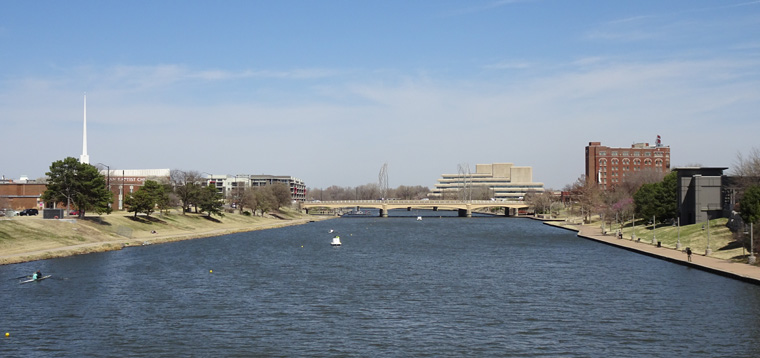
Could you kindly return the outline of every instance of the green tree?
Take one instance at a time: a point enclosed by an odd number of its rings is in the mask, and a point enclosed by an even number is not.
[[[127,196],[124,203],[127,208],[127,212],[134,212],[136,218],[138,213],[145,213],[148,217],[154,211],[156,203],[155,197],[144,187],[140,187],[135,193],[132,193]]]
[[[633,196],[637,215],[641,217],[648,218],[654,217],[656,221],[662,221],[666,219],[674,219],[677,215],[677,172],[672,172],[664,177],[662,181],[654,183],[643,184]]]
[[[657,198],[660,205],[660,210],[658,218],[661,221],[667,219],[675,219],[678,215],[678,183],[677,172],[674,171],[667,174],[660,183],[660,186]]]
[[[750,185],[746,190],[739,204],[740,211],[740,215],[745,224],[752,224],[757,223],[760,218],[760,185]],[[758,235],[753,235],[756,243],[758,239]],[[749,225],[756,233],[757,229],[754,229],[754,225]],[[757,250],[758,245],[754,245],[755,250]]]
[[[164,186],[157,182],[152,180],[146,180],[143,186],[140,187],[137,192],[128,196],[125,200],[125,204],[129,207],[127,212],[134,212],[136,217],[139,212],[145,213],[148,217],[153,212],[157,206],[161,209],[162,205],[168,205],[168,195],[166,194]]]
[[[220,194],[215,186],[209,185],[200,190],[198,201],[198,206],[201,212],[207,212],[209,217],[213,214],[220,216],[223,216],[222,210],[224,205],[223,201],[224,197],[221,193]]]
[[[760,185],[752,185],[747,188],[741,201],[739,204],[740,210],[740,215],[745,223],[757,223],[760,218]]]
[[[161,192],[157,193],[157,199],[156,203],[160,213],[167,212],[172,206],[172,188],[170,184],[166,183],[161,185],[161,189],[162,188]]]
[[[50,171],[46,173],[48,177],[47,189],[42,196],[43,201],[65,202],[69,207],[72,203],[79,211],[79,217],[83,218],[87,211],[94,211],[99,214],[111,212],[110,204],[114,200],[106,185],[105,177],[99,173],[97,168],[89,164],[81,163],[75,158],[68,157],[62,160],[53,162],[50,167]]]

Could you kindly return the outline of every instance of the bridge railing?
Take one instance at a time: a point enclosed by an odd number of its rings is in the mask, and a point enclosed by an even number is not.
[[[348,206],[361,206],[361,204],[371,204],[373,205],[384,204],[405,205],[403,204],[418,205],[429,205],[433,206],[437,205],[454,204],[474,204],[478,205],[487,204],[493,204],[494,206],[507,205],[525,204],[524,201],[513,200],[509,201],[505,200],[426,200],[339,200],[337,201],[308,201],[302,202],[302,205],[329,205],[344,204]]]

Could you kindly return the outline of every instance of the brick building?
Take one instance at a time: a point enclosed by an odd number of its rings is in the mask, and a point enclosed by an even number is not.
[[[600,142],[589,142],[585,154],[585,172],[587,183],[597,183],[603,190],[610,189],[619,183],[623,182],[626,176],[641,171],[649,170],[666,173],[670,168],[670,147],[662,145],[661,139],[658,134],[655,145],[650,146],[649,143],[635,143],[629,148],[619,148],[602,146]]]
[[[46,189],[46,184],[22,182],[2,181],[0,184],[0,210],[10,209],[18,211],[25,209],[35,208],[40,210],[43,209],[43,203],[39,198]]]

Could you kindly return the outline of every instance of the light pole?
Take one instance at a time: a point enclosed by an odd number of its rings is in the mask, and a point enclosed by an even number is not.
[[[680,215],[677,219],[678,233],[677,242],[677,246],[676,248],[677,250],[681,250],[680,235]]]
[[[712,251],[710,247],[710,230],[709,226],[710,222],[709,217],[708,215],[707,222],[707,246],[705,252],[705,256],[708,256],[712,254]],[[704,230],[704,226],[703,224],[703,228]]]
[[[748,260],[748,264],[754,265],[756,262],[756,258],[754,255],[754,250],[753,241],[754,243],[753,236],[753,223],[751,223],[750,226],[750,254]]]
[[[635,240],[635,213],[633,213],[632,220],[632,228],[631,241]]]
[[[98,163],[99,165],[104,166],[107,168],[107,186],[109,193],[111,193],[111,196],[113,196],[113,194],[111,191],[110,182],[110,166],[107,165],[102,163]],[[109,203],[108,206],[111,207],[111,203]]]
[[[653,231],[652,244],[655,245],[656,245],[656,232],[655,234],[656,226],[656,216],[653,215],[653,219],[652,221],[653,227]]]

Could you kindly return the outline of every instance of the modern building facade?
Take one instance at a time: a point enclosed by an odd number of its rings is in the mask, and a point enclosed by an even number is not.
[[[290,176],[260,175],[239,174],[237,175],[210,175],[206,180],[206,185],[213,185],[226,197],[238,188],[260,187],[273,184],[280,183],[287,185],[290,189],[292,200],[305,201],[306,193],[306,186],[303,180]]]
[[[589,142],[585,152],[585,174],[587,182],[597,184],[604,190],[610,189],[624,181],[625,177],[641,171],[648,170],[665,173],[670,170],[670,146],[663,146],[659,134],[654,146],[647,143],[635,143],[629,148],[612,147],[602,146],[600,142]]]
[[[544,192],[543,183],[533,181],[532,174],[532,167],[524,166],[515,166],[511,163],[493,163],[491,164],[476,164],[476,173],[443,174],[428,195],[431,199],[439,199],[443,200],[452,199],[461,199],[463,191],[468,190],[474,192],[487,190],[490,198],[509,200],[521,200],[528,193]]]
[[[726,178],[722,172],[729,168],[723,167],[680,167],[673,170],[677,172],[678,182],[678,204],[679,220],[682,225],[688,225],[726,216],[725,207],[732,205],[726,202],[726,192],[723,184]]]

